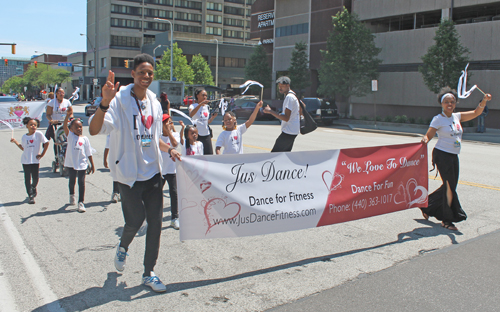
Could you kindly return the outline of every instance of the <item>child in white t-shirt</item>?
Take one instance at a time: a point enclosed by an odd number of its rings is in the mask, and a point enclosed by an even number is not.
[[[183,146],[182,155],[204,155],[204,150],[203,143],[199,141],[197,141],[198,137],[198,129],[195,127],[197,126],[189,125],[184,129],[185,143]]]
[[[16,144],[23,152],[21,158],[21,162],[23,166],[26,190],[28,194],[28,200],[29,204],[35,204],[34,198],[38,194],[36,189],[39,178],[39,161],[46,153],[49,143],[44,134],[36,129],[39,127],[40,121],[27,116],[23,120],[23,124],[25,124],[28,130],[28,133],[23,135],[21,142],[20,144],[16,139],[12,138],[11,142]],[[40,155],[40,144],[43,144],[43,150]]]
[[[91,172],[94,173],[95,167],[93,161],[90,142],[88,138],[82,135],[83,125],[79,118],[74,118],[69,123],[69,119],[73,112],[71,105],[67,110],[67,114],[63,124],[65,133],[67,137],[67,145],[64,166],[69,168],[69,177],[70,205],[76,205],[74,190],[77,176],[78,176],[79,193],[78,208],[79,213],[87,211],[84,205],[85,181],[85,176],[88,165],[87,160],[90,161],[91,167]]]
[[[237,119],[234,113],[228,110],[224,115],[223,120],[223,127],[225,131],[221,132],[216,142],[216,154],[219,155],[221,154],[221,148],[224,148],[222,154],[243,154],[242,136],[251,125],[252,125],[256,118],[258,112],[264,103],[261,101],[257,103],[257,104],[254,110],[248,120],[241,126],[237,126]]]
[[[179,230],[179,222],[177,193],[176,170],[175,164],[168,153],[162,151],[163,164],[162,168],[164,173],[163,178],[163,187],[167,181],[168,185],[170,198],[171,212],[171,225],[174,229]],[[163,124],[163,131],[161,139],[168,145],[176,148],[178,145],[183,143],[182,133],[185,127],[182,121],[178,121],[182,127],[180,134],[175,131],[172,119],[169,114],[163,114],[162,120]]]

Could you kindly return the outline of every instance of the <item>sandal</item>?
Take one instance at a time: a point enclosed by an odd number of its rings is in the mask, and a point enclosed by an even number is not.
[[[425,220],[428,220],[429,219],[429,215],[427,214],[421,209],[422,213],[423,216]]]
[[[458,229],[453,223],[449,222],[442,222],[442,226],[447,229],[455,231],[458,231]]]

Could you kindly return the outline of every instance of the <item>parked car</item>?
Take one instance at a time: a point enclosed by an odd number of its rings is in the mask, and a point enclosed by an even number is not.
[[[329,100],[320,98],[305,98],[301,101],[303,101],[305,105],[307,110],[312,117],[316,122],[327,126],[332,124],[334,120],[339,119],[338,109],[334,101]]]
[[[185,97],[183,101],[184,102],[184,106],[188,106],[192,104],[194,104],[194,98],[191,96],[187,96],[189,97]]]
[[[254,110],[256,106],[256,104],[260,101],[257,99],[253,99],[255,100],[246,100],[246,102],[242,103],[234,108],[232,111],[236,114],[236,118],[244,118],[248,119]],[[273,115],[264,113],[263,108],[268,104],[264,102],[263,107],[258,111],[256,119],[259,120],[274,120],[275,118]],[[275,108],[270,105],[268,106],[270,106],[272,110],[276,111],[276,108]]]
[[[19,100],[16,97],[12,96],[0,96],[0,102],[16,102]]]
[[[90,116],[94,114],[99,106],[102,99],[101,97],[98,97],[94,99],[85,106],[85,114],[86,116]]]

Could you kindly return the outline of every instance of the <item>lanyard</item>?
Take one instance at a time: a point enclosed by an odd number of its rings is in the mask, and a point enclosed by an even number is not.
[[[136,96],[134,92],[132,91],[134,90],[131,90],[131,94],[133,98],[134,98],[140,114],[141,116],[141,121],[144,126],[145,126],[145,119],[142,113],[142,110],[140,104],[139,106],[139,101]]]

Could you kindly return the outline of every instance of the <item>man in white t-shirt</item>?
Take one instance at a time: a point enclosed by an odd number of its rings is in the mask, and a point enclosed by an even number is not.
[[[278,88],[280,93],[285,95],[285,100],[284,98],[282,113],[280,114],[274,111],[268,106],[264,109],[264,112],[272,115],[281,121],[281,128],[282,132],[276,140],[275,144],[271,152],[284,152],[291,151],[296,137],[300,131],[300,106],[296,95],[290,88],[291,81],[289,77],[283,76],[277,79]]]

